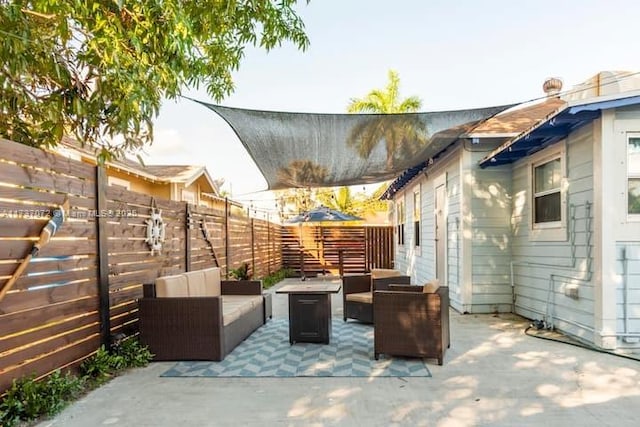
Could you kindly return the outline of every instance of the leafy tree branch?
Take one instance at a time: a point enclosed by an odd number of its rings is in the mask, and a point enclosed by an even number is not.
[[[153,140],[153,119],[157,116],[162,100],[177,98],[185,87],[205,87],[212,98],[219,102],[234,90],[232,72],[240,66],[246,46],[254,45],[269,50],[288,41],[303,51],[309,44],[302,21],[294,9],[297,0],[211,0],[205,1],[151,0],[88,1],[84,0],[0,0],[0,136],[32,146],[55,146],[65,134],[72,135],[81,142],[97,149],[100,159],[104,160],[141,147]]]

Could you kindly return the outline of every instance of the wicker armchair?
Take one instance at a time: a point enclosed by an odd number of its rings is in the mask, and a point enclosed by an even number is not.
[[[345,322],[349,318],[357,320],[364,323],[373,323],[373,290],[388,290],[390,284],[410,284],[410,276],[402,275],[399,272],[397,275],[388,277],[376,277],[372,274],[350,275],[345,275],[342,280],[343,284],[342,288],[343,296],[343,318]]]
[[[438,359],[439,366],[443,364],[445,350],[450,347],[449,320],[449,292],[448,287],[440,287],[433,293],[422,293],[422,286],[391,286],[391,290],[374,292],[373,312],[374,320],[374,356],[377,361],[380,354]]]

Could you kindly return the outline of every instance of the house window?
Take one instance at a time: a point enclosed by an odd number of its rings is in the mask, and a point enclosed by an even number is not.
[[[405,215],[405,211],[404,200],[399,200],[397,203],[396,215],[397,227],[397,237],[399,245],[404,245],[404,237]]]
[[[533,165],[533,221],[534,225],[551,226],[560,225],[562,218],[562,205],[561,194],[562,172],[561,158],[557,157],[549,161]]]
[[[130,182],[126,180],[111,176],[107,176],[107,181],[109,186],[117,186],[125,188],[126,190],[130,190]]]
[[[420,191],[418,188],[413,194],[413,213],[414,235],[414,240],[415,246],[420,246],[420,219],[421,215],[420,196]]]
[[[194,204],[196,203],[196,199],[195,194],[194,192],[183,189],[181,193],[182,201],[188,202],[189,203]]]
[[[628,138],[627,161],[628,193],[628,214],[633,215],[640,215],[640,136],[633,136]]]

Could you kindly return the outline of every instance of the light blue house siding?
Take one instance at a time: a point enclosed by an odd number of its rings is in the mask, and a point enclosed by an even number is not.
[[[469,152],[472,167],[469,174],[468,184],[465,188],[465,199],[469,201],[470,208],[464,215],[471,231],[468,235],[471,241],[471,265],[470,284],[472,288],[470,305],[466,311],[476,313],[512,312],[512,292],[510,280],[511,240],[511,225],[510,221],[511,203],[511,167],[504,167],[481,169],[477,166],[478,162],[487,152]]]
[[[405,244],[396,246],[396,268],[410,275],[414,284],[421,284],[436,277],[435,190],[437,183],[444,180],[446,191],[444,211],[445,237],[444,259],[445,269],[441,282],[449,287],[451,306],[458,311],[474,313],[512,312],[512,296],[510,280],[510,223],[511,201],[509,196],[511,173],[511,168],[482,170],[476,165],[483,152],[473,153],[458,149],[415,178],[393,199],[397,206],[398,200],[403,200],[405,205]],[[413,232],[413,193],[420,190],[421,212],[420,246],[416,247]]]
[[[405,245],[399,245],[396,238],[396,251],[395,268],[411,276],[413,284],[422,284],[436,277],[435,214],[435,188],[434,183],[438,180],[444,179],[446,188],[445,207],[446,244],[445,249],[446,279],[441,279],[442,284],[449,285],[451,304],[456,309],[462,309],[460,282],[459,278],[460,266],[460,250],[459,246],[460,234],[460,206],[461,190],[459,157],[460,149],[448,154],[425,174],[418,174],[402,191],[395,195],[394,200],[396,207],[399,200],[404,200],[405,206]],[[414,206],[414,194],[418,190],[420,194],[420,208],[421,212],[420,231],[420,245],[416,247],[415,242],[413,218]]]
[[[406,242],[397,249],[397,267],[411,275],[413,283],[421,284],[435,276],[437,259],[435,237],[435,182],[446,182],[445,221],[446,226],[445,267],[443,283],[449,286],[451,306],[461,313],[514,312],[530,319],[542,320],[545,324],[603,348],[640,348],[640,214],[629,213],[627,200],[630,182],[637,177],[637,161],[628,154],[630,138],[640,138],[640,90],[636,97],[602,99],[584,104],[577,102],[541,125],[496,151],[490,151],[491,142],[486,140],[473,147],[460,146],[419,174],[394,196],[394,201],[405,200]],[[560,159],[559,186],[561,221],[533,223],[534,168]],[[416,247],[413,232],[413,193],[420,191],[421,219],[420,247]],[[495,160],[501,152],[510,153],[514,143],[515,163]],[[550,135],[554,142],[538,151],[536,144],[546,144]],[[545,197],[544,189],[536,197]]]
[[[449,287],[450,303],[453,308],[461,312],[463,311],[463,304],[462,297],[463,293],[462,284],[462,256],[461,247],[463,238],[462,233],[461,201],[462,195],[462,186],[460,169],[460,162],[456,161],[455,165],[449,168],[447,172],[447,180],[446,184],[447,194],[446,201],[447,205],[446,226],[446,282]]]
[[[618,346],[623,347],[636,347],[640,340],[640,242],[624,242],[618,241],[616,251],[616,272],[618,276],[616,291],[616,310],[617,320],[616,329],[619,336]]]
[[[585,126],[562,141],[542,151],[535,156],[528,157],[515,164],[513,168],[512,250],[513,278],[515,297],[515,312],[531,319],[544,319],[548,324],[590,341],[593,341],[594,316],[593,253],[593,126],[598,123]],[[555,155],[560,149],[563,166],[563,227],[559,230],[551,230],[547,237],[543,232],[537,235],[532,225],[532,169],[536,162]]]
[[[609,285],[615,289],[615,294],[609,299],[615,306],[615,324],[611,328],[615,330],[616,338],[615,346],[621,348],[640,347],[640,215],[627,215],[626,184],[627,178],[627,145],[629,136],[640,137],[640,108],[636,105],[618,108],[603,117],[613,122],[613,127],[604,127],[604,136],[612,141],[609,145],[603,144],[604,156],[610,155],[609,163],[613,165],[611,170],[604,170],[603,174],[612,178],[614,190],[604,197],[602,202],[615,208],[610,220],[603,224],[603,234],[608,235],[615,240],[615,258],[610,261],[616,264],[611,269],[614,273]],[[602,271],[607,272],[605,264]],[[610,246],[603,249],[608,250]]]

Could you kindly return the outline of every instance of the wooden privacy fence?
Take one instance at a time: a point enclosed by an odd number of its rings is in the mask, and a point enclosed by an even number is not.
[[[389,226],[344,226],[338,225],[326,226],[303,224],[282,227],[282,266],[294,270],[297,274],[314,275],[323,273],[329,273],[335,275],[347,273],[358,273],[369,271],[374,268],[393,268],[393,228]]]
[[[42,249],[0,304],[0,394],[9,387],[13,379],[28,375],[44,375],[58,368],[74,367],[104,344],[108,345],[111,335],[118,333],[132,334],[137,331],[137,299],[142,296],[142,284],[163,275],[220,265],[223,274],[247,261],[255,277],[261,277],[281,268],[281,226],[261,220],[232,216],[226,211],[190,206],[183,202],[165,200],[107,185],[104,169],[29,147],[0,139],[0,287],[4,286],[31,248],[54,209],[68,196],[70,205],[66,220],[48,245]],[[165,239],[160,254],[152,255],[146,242],[147,226],[153,204],[159,209],[165,226]]]
[[[142,296],[142,284],[163,275],[220,265],[223,275],[247,262],[254,277],[263,277],[285,266],[300,271],[301,253],[308,272],[338,272],[341,262],[345,273],[364,271],[374,267],[391,268],[393,256],[392,227],[285,227],[265,221],[231,214],[228,202],[224,210],[214,210],[132,192],[120,187],[108,186],[104,169],[51,153],[0,139],[0,289],[4,286],[30,251],[54,209],[68,196],[70,205],[65,221],[52,239],[31,262],[14,286],[0,303],[0,394],[9,387],[13,379],[28,375],[42,376],[58,368],[74,367],[104,344],[108,346],[111,336],[118,333],[133,334],[137,332],[138,314],[138,298]],[[147,224],[151,218],[152,206],[160,210],[165,227],[165,240],[159,254],[152,255],[147,242]]]

